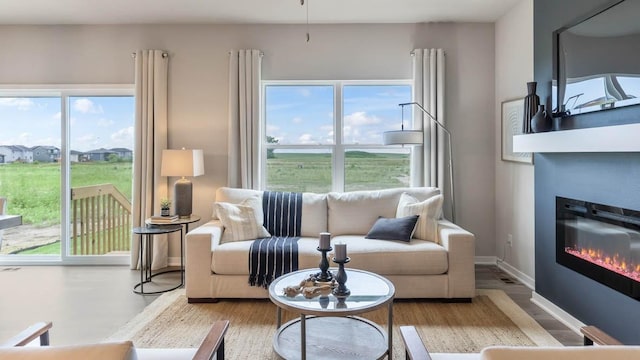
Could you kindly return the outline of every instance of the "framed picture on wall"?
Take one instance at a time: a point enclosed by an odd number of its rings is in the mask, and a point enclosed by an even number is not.
[[[523,133],[524,98],[517,99],[504,101],[503,100],[501,109],[502,131],[502,138],[501,142],[502,154],[501,159],[504,161],[509,161],[533,164],[533,157],[532,153],[522,153],[513,151],[513,136],[518,135]]]

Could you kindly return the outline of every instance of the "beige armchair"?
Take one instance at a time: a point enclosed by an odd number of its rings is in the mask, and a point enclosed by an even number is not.
[[[52,322],[41,322],[33,325],[23,331],[19,334],[0,345],[0,359],[7,360],[19,359],[24,360],[73,360],[77,359],[108,360],[162,360],[166,359],[179,360],[191,359],[196,360],[224,360],[224,337],[229,325],[229,321],[223,320],[214,323],[198,348],[188,349],[152,349],[134,348],[132,341],[115,342],[68,346],[49,346],[49,331],[52,326]],[[25,346],[39,338],[41,347]]]
[[[585,345],[608,345],[606,346],[542,347],[531,347],[497,346],[485,348],[479,353],[454,354],[448,353],[429,353],[414,326],[401,326],[400,330],[405,347],[407,360],[505,360],[509,359],[528,360],[552,359],[557,360],[596,360],[640,359],[640,346],[625,346],[620,342],[594,326],[586,326],[581,329]]]

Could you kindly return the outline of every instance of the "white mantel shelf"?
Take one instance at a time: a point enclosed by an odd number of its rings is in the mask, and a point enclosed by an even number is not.
[[[514,152],[535,152],[539,153],[566,152],[640,152],[640,123],[631,124],[601,127],[547,132],[541,133],[518,135],[513,136],[513,148]]]

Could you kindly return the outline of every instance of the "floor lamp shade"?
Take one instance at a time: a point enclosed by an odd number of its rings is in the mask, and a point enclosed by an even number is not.
[[[422,131],[408,130],[400,130],[398,131],[388,131],[383,133],[383,145],[423,145],[423,135]]]
[[[199,176],[204,174],[203,151],[199,149],[191,149],[171,150],[167,149],[162,151],[161,176],[178,176],[182,178],[174,183],[174,197],[175,214],[183,218],[188,217],[192,214],[192,182],[185,177]]]

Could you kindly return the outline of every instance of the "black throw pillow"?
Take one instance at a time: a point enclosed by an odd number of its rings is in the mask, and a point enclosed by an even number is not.
[[[406,217],[396,218],[389,218],[379,217],[374,224],[371,229],[365,237],[368,239],[393,240],[397,240],[409,242],[411,239],[415,229],[419,215],[411,215]]]

